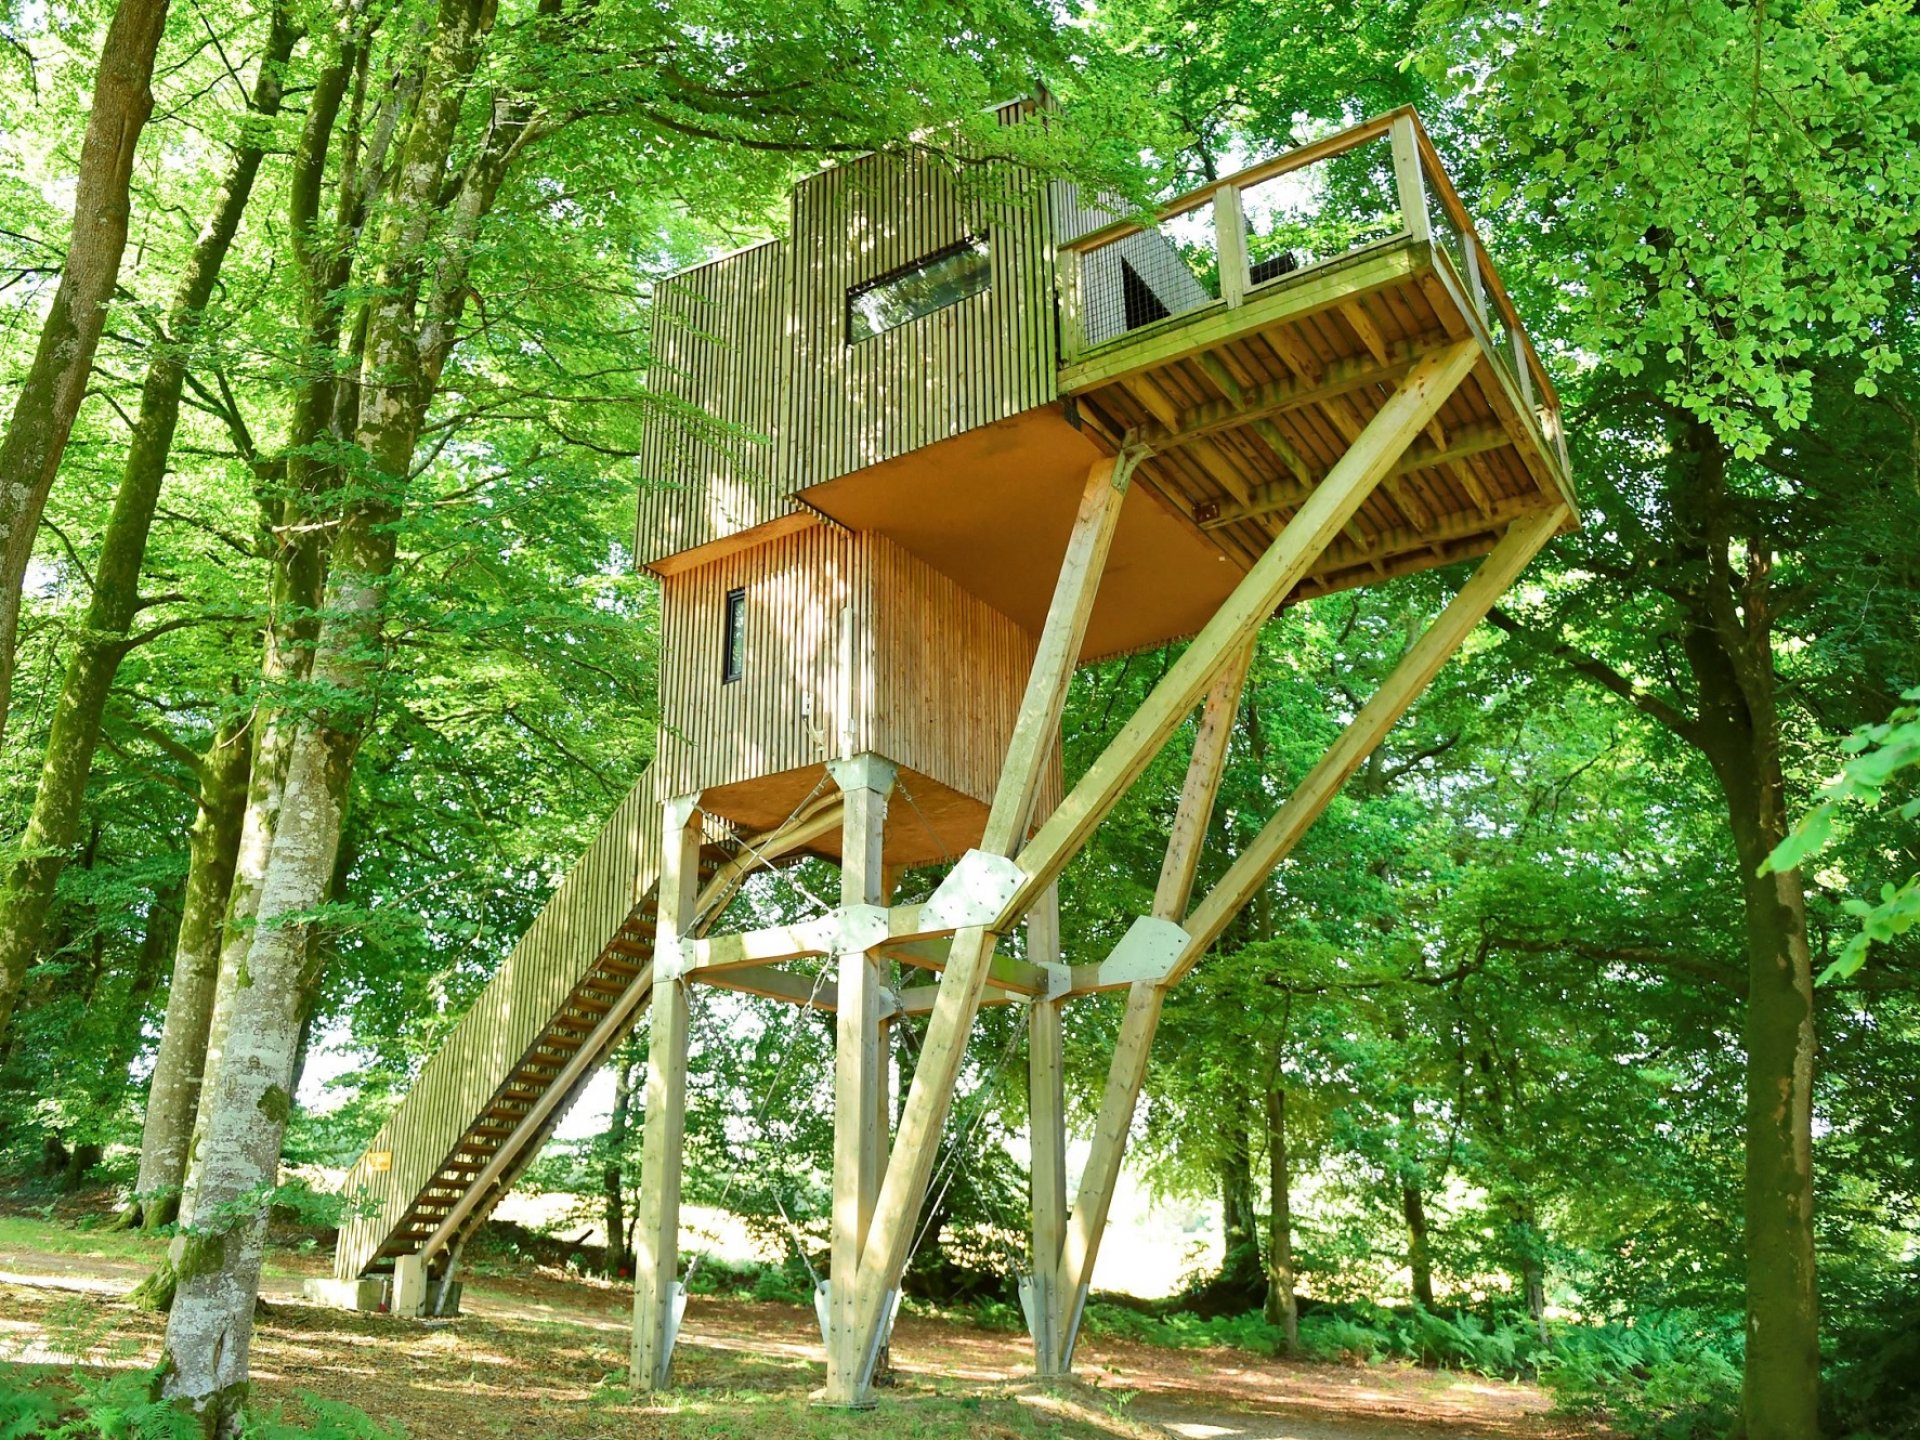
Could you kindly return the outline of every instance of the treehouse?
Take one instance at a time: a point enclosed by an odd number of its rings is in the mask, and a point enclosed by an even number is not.
[[[632,1375],[639,1386],[665,1385],[680,1311],[678,1212],[690,997],[697,986],[728,988],[834,1012],[837,1032],[832,1270],[819,1299],[832,1403],[867,1404],[978,1006],[1024,1005],[1032,1070],[1033,1232],[1024,1296],[1041,1374],[1066,1372],[1160,1004],[1547,538],[1575,523],[1566,452],[1554,391],[1416,116],[1403,109],[1181,196],[1152,217],[1119,217],[1066,184],[1005,172],[998,187],[970,186],[934,154],[874,154],[814,174],[794,188],[785,236],[690,269],[657,287],[653,386],[663,399],[647,442],[634,554],[661,579],[661,719],[656,760],[349,1177],[366,1202],[342,1232],[335,1275],[364,1304],[374,1284],[403,1312],[441,1304],[463,1241],[534,1154],[614,1042],[652,1005]],[[1249,847],[1195,900],[1204,838],[1253,637],[1280,605],[1478,557],[1474,574]],[[1196,737],[1153,904],[1104,958],[1063,963],[1055,879],[1128,786],[1197,711]],[[1189,642],[1088,772],[1064,784],[1058,732],[1066,685],[1078,665],[1178,640]],[[1066,1195],[1060,1007],[1109,989],[1127,991],[1126,1016],[1079,1194]],[[840,863],[841,896],[800,924],[729,931],[727,906],[749,875],[811,853]],[[897,1125],[884,1095],[892,1030],[923,1015],[926,1033]]]

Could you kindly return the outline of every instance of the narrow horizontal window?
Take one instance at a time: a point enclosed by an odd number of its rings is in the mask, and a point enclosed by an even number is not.
[[[847,298],[847,343],[864,340],[988,290],[991,282],[991,261],[987,242],[981,238],[970,238],[849,290]]]
[[[746,619],[745,588],[735,588],[725,595],[722,684],[731,683],[742,679]]]

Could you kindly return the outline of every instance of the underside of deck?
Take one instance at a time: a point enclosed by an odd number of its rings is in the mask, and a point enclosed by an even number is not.
[[[1545,423],[1523,392],[1508,353],[1492,339],[1432,243],[1402,238],[1254,289],[1237,308],[1211,307],[1131,332],[1062,368],[1061,381],[1087,430],[1112,450],[1138,444],[1148,453],[1135,478],[1243,569],[1266,548],[1421,356],[1471,335],[1481,341],[1484,355],[1470,376],[1290,598],[1296,600],[1460,560],[1489,551],[1514,518],[1573,501],[1550,411]]]

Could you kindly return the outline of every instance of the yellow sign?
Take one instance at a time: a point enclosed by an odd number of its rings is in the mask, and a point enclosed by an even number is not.
[[[368,1171],[376,1173],[383,1173],[391,1170],[392,1162],[392,1152],[368,1152],[366,1157]]]

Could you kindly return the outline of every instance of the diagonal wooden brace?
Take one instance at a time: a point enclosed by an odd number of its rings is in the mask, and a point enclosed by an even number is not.
[[[1194,942],[1183,954],[1165,982],[1170,985],[1187,973],[1271,874],[1379,741],[1419,695],[1563,521],[1566,510],[1558,506],[1513,523],[1502,541],[1402,658],[1379,689],[1184,923]]]
[[[855,1396],[866,1392],[936,1156],[970,1033],[989,974],[998,934],[975,924],[956,930],[860,1260],[857,1278],[857,1329],[862,1349]],[[1068,543],[979,849],[990,854],[1009,856],[1027,834],[1047,759],[1056,739],[1067,688],[1078,659],[1100,579],[1139,451],[1128,451],[1092,466]]]
[[[1050,1350],[1036,1346],[1036,1363],[1042,1376],[1067,1374],[1094,1264],[1107,1217],[1165,992],[1159,983],[1140,982],[1129,987],[1127,1007],[1110,1066],[1088,1158],[1068,1221],[1052,1260],[1054,1271],[1050,1287],[1057,1309]],[[1187,908],[1207,828],[1216,800],[1254,644],[1249,642],[1215,679],[1202,713],[1155,894],[1153,918],[1165,921],[1182,916]]]
[[[1253,567],[1069,794],[1016,857],[1026,876],[994,928],[1005,930],[1077,852],[1190,711],[1229,655],[1239,652],[1299,582],[1471,370],[1482,353],[1476,340],[1455,343],[1420,360]]]
[[[1162,982],[1134,984],[1116,1046],[1089,1156],[1062,1251],[1057,1289],[1064,1311],[1059,1364],[1069,1367],[1092,1271],[1166,989],[1184,975],[1254,894],[1340,788],[1555,531],[1566,513],[1557,508],[1518,522],[1397,665],[1375,695],[1186,922],[1193,940]],[[1193,874],[1189,867],[1177,898],[1168,883],[1175,856],[1171,847],[1155,905],[1184,909]]]

